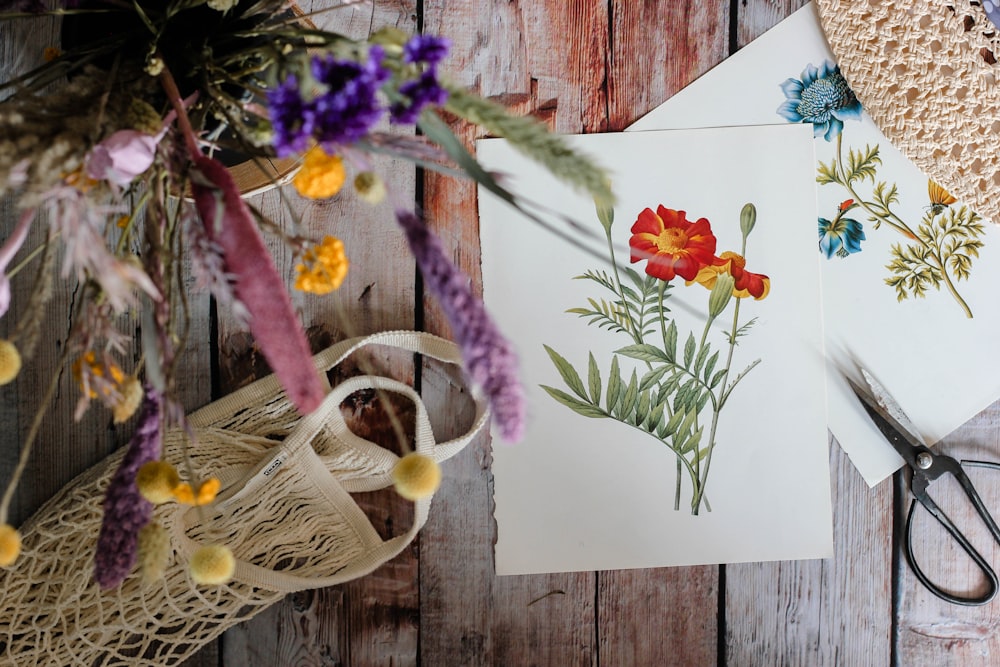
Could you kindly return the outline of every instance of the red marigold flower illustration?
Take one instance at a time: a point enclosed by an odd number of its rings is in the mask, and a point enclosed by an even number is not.
[[[678,275],[688,281],[693,280],[701,268],[712,263],[715,258],[717,240],[712,232],[709,221],[703,217],[693,222],[686,220],[686,212],[666,208],[660,204],[655,214],[649,207],[642,211],[631,228],[632,234],[630,241],[632,263],[647,259],[646,274],[668,281]]]
[[[737,253],[729,251],[724,251],[713,264],[702,267],[694,279],[687,282],[697,282],[711,290],[718,276],[723,273],[729,273],[734,279],[733,296],[740,298],[752,296],[759,301],[768,295],[770,287],[770,280],[768,276],[755,273],[745,270],[746,259]]]

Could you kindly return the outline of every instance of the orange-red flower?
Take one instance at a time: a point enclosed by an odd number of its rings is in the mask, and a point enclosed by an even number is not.
[[[657,278],[668,281],[678,275],[688,281],[693,280],[701,268],[712,263],[716,259],[714,254],[717,242],[707,219],[701,218],[694,222],[687,221],[685,212],[666,208],[660,204],[655,214],[649,207],[642,211],[631,228],[632,234],[629,243],[631,247],[631,263],[647,258],[646,273]]]
[[[770,280],[768,276],[755,273],[745,270],[746,258],[734,252],[726,251],[711,264],[701,268],[694,279],[688,282],[697,282],[711,290],[718,276],[723,273],[729,273],[734,279],[733,296],[740,298],[752,296],[757,300],[763,299],[768,295],[770,287]]]

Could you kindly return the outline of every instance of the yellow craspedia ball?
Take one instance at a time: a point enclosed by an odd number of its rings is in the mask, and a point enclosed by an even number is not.
[[[175,468],[170,463],[158,460],[145,463],[138,471],[136,477],[137,488],[142,496],[151,503],[161,504],[174,499],[174,490],[180,483],[179,475]]]
[[[231,578],[235,569],[235,559],[230,549],[221,545],[202,546],[194,552],[190,564],[190,574],[195,583],[209,585],[218,585],[227,583]]]
[[[437,490],[441,481],[441,472],[439,464],[431,458],[419,453],[413,452],[402,457],[392,471],[392,477],[397,493],[408,500],[417,500],[429,497]]]
[[[314,199],[323,199],[331,197],[338,193],[344,185],[346,174],[342,159],[338,156],[327,155],[321,148],[314,148],[305,154],[303,166],[293,179],[293,186],[301,195]]]
[[[0,525],[0,567],[8,567],[14,563],[18,557],[21,551],[21,537],[18,531],[7,523]]]
[[[20,354],[14,344],[7,340],[0,340],[0,385],[6,384],[12,381],[17,375],[21,368],[22,362]]]

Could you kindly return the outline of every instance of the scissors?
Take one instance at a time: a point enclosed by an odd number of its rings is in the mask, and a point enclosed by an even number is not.
[[[870,374],[862,370],[862,374],[868,386],[867,390],[862,388],[850,378],[846,378],[868,414],[883,435],[903,459],[911,471],[910,490],[913,497],[907,516],[905,528],[905,556],[917,579],[935,596],[950,603],[969,606],[983,605],[993,599],[998,589],[998,574],[931,497],[928,493],[928,486],[943,475],[951,475],[960,485],[965,495],[996,542],[1000,545],[1000,529],[967,475],[962,466],[991,468],[1000,471],[1000,464],[982,461],[959,461],[948,455],[933,452],[914,436],[903,411]],[[980,596],[963,596],[954,594],[933,583],[916,562],[913,551],[911,524],[917,503],[922,505],[942,526],[976,564],[988,580],[988,590]]]

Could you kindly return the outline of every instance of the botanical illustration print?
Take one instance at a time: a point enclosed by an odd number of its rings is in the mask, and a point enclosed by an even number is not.
[[[614,210],[598,207],[597,214],[606,233],[610,255],[611,272],[593,269],[575,278],[591,281],[602,289],[603,298],[588,298],[588,305],[568,310],[627,342],[614,352],[604,379],[599,361],[590,352],[585,377],[554,349],[544,346],[570,392],[542,385],[551,397],[579,414],[591,418],[610,418],[642,432],[671,449],[676,457],[674,509],[679,511],[684,478],[691,486],[690,510],[696,516],[702,507],[712,511],[706,491],[722,411],[738,383],[760,362],[759,358],[737,372],[733,367],[735,346],[750,330],[755,320],[740,321],[742,299],[763,300],[771,290],[769,277],[746,270],[747,240],[757,220],[754,204],[746,204],[738,217],[743,242],[739,253],[728,251],[716,255],[717,239],[707,218],[688,221],[686,212],[659,206],[655,212],[646,207],[631,226],[630,263],[645,261],[645,276],[628,266],[619,266],[612,241]],[[706,288],[704,326],[698,331],[681,331],[668,306],[678,278],[687,286]],[[709,334],[719,334],[715,321],[724,322],[721,344]]]
[[[861,120],[861,106],[835,64],[825,60],[818,68],[810,63],[798,79],[790,78],[780,85],[786,99],[776,112],[788,121],[813,123],[815,136],[836,143],[835,155],[829,162],[819,161],[817,180],[821,185],[836,185],[844,189],[846,198],[830,218],[818,217],[819,249],[828,258],[845,258],[862,250],[861,242],[866,240],[864,225],[853,216],[863,214],[876,230],[883,225],[901,235],[902,240],[892,244],[886,284],[895,289],[898,301],[913,297],[924,297],[930,288],[947,290],[966,316],[972,318],[972,311],[957,289],[956,282],[969,279],[974,257],[978,258],[985,230],[981,217],[964,205],[954,206],[956,200],[932,180],[928,182],[929,204],[919,222],[905,220],[899,212],[900,194],[897,184],[878,179],[878,170],[882,164],[878,143],[861,149],[843,146],[844,120]]]

